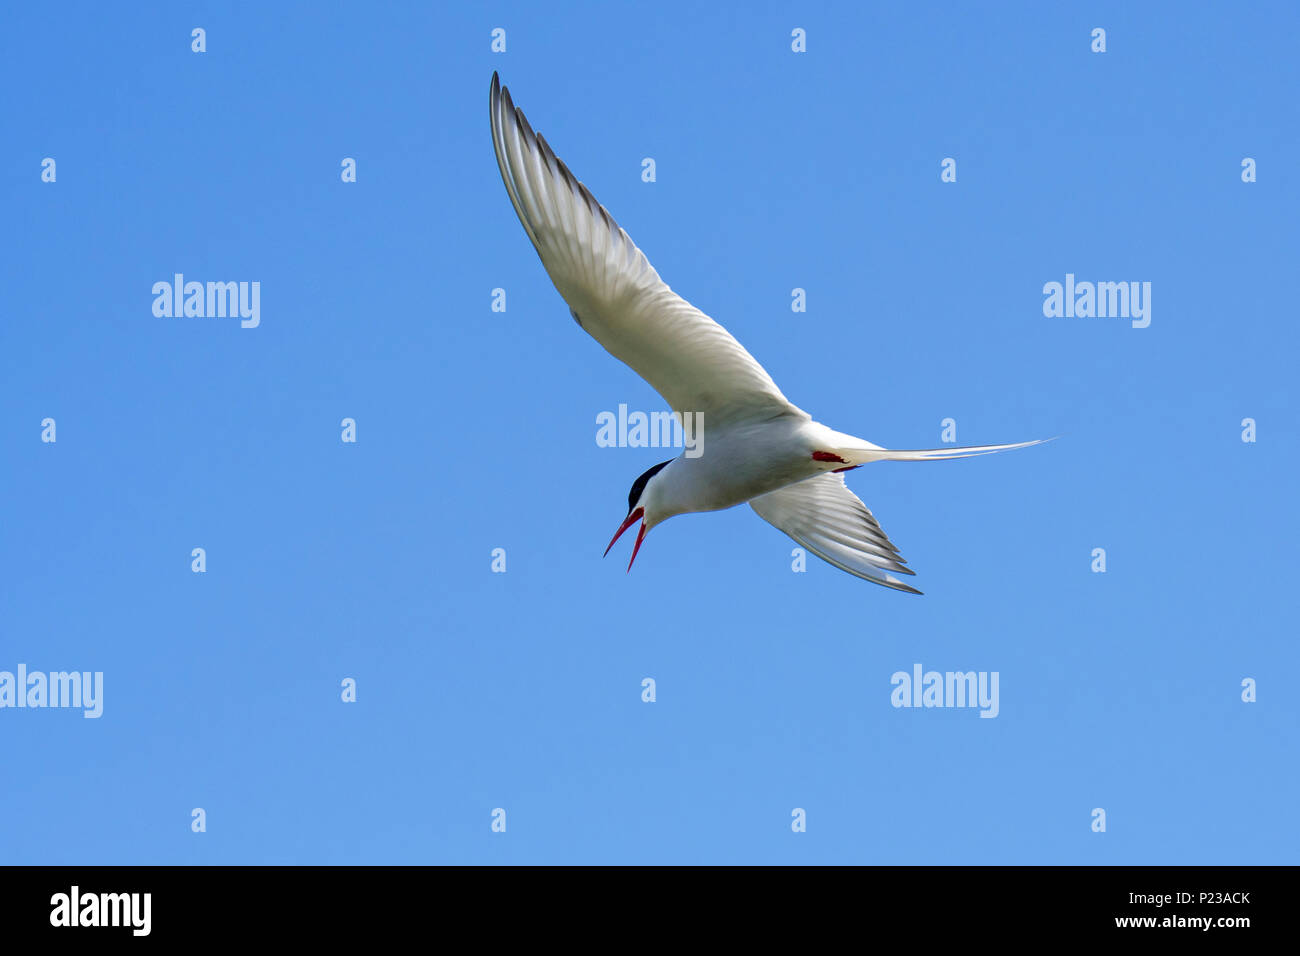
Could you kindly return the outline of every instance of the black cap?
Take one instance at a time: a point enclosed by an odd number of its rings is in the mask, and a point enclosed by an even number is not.
[[[669,459],[652,467],[637,478],[632,485],[629,494],[629,514],[634,510],[649,480],[673,460]]]

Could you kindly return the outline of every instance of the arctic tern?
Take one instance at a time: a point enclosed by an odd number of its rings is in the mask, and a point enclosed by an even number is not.
[[[761,365],[724,328],[672,291],[629,237],[528,122],[494,72],[490,92],[490,120],[495,155],[508,196],[545,269],[579,326],[649,383],[678,414],[700,414],[708,436],[703,455],[683,456],[655,465],[635,480],[629,493],[627,513],[605,553],[632,524],[642,521],[628,566],[629,572],[648,530],[674,515],[720,510],[748,502],[755,512],[808,550],[850,574],[890,588],[921,594],[895,575],[914,575],[865,505],[846,485],[842,473],[870,462],[954,459],[1025,447],[1039,442],[913,450],[887,449],[819,423],[788,401]]]

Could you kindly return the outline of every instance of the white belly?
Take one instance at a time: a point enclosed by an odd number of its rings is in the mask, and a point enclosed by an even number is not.
[[[818,423],[789,419],[774,422],[730,427],[718,433],[710,433],[706,423],[703,431],[702,454],[695,458],[679,457],[665,471],[664,502],[670,514],[726,509],[793,483],[844,466],[839,463],[814,460],[813,451],[824,450],[834,432]]]

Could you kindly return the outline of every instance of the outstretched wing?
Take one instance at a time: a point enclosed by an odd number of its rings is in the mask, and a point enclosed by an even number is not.
[[[489,106],[494,147],[504,184],[516,212],[549,275],[583,329],[648,382],[678,412],[702,413],[711,425],[737,420],[762,420],[781,415],[809,416],[788,402],[766,371],[725,329],[671,290],[628,236],[554,153],[541,135],[535,134],[494,72]]]
[[[896,548],[884,533],[868,508],[845,484],[843,475],[829,472],[754,498],[749,503],[758,515],[825,561],[853,575],[890,588],[917,594],[923,593],[904,583],[890,572],[913,576]]]

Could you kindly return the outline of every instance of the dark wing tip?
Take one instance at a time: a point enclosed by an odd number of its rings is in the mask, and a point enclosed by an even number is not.
[[[517,121],[522,129],[526,134],[526,141],[530,148],[534,146],[536,142],[537,136],[528,121],[525,115],[521,109],[517,107],[513,107]],[[514,105],[507,99],[507,101],[512,107]]]
[[[489,94],[489,116],[495,142],[497,137],[498,119],[501,112],[501,107],[503,96],[508,98],[508,91],[501,85],[498,72],[494,71]]]

